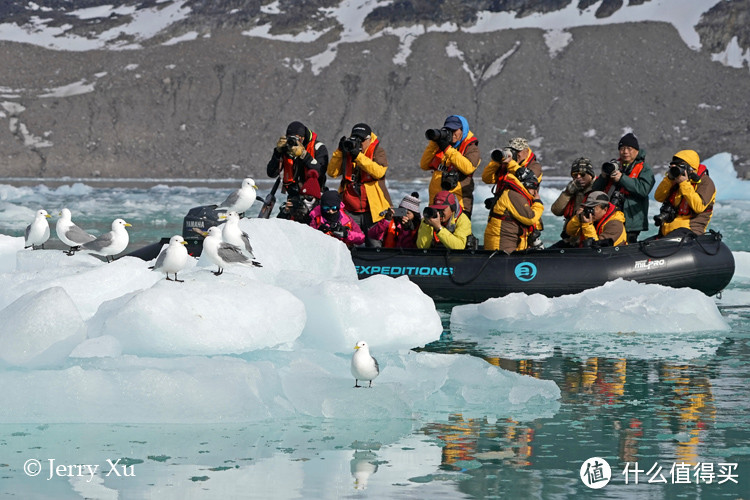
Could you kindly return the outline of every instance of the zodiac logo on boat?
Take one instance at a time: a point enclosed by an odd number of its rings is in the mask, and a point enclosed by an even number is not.
[[[536,266],[532,263],[528,262],[522,262],[516,266],[514,271],[516,278],[522,281],[530,281],[534,279],[537,274],[537,270]]]

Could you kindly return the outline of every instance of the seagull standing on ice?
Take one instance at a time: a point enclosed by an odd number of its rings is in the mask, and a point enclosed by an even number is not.
[[[223,241],[230,244],[238,247],[246,252],[250,258],[255,258],[247,233],[241,230],[239,226],[240,217],[238,213],[234,211],[231,211],[226,214],[226,221],[222,229],[222,235]]]
[[[94,240],[83,244],[82,248],[96,254],[104,256],[107,262],[113,261],[115,255],[125,250],[129,242],[129,236],[126,227],[133,227],[122,219],[118,218],[113,221],[111,225],[111,231],[100,236]]]
[[[70,247],[66,254],[72,256],[76,251],[80,249],[82,244],[94,241],[96,237],[88,233],[72,222],[70,209],[64,207],[60,213],[60,217],[56,224],[56,233],[58,238],[65,244]]]
[[[166,273],[166,280],[173,281],[169,277],[169,273],[174,273],[174,282],[185,282],[177,278],[177,273],[183,270],[188,261],[188,253],[185,246],[187,243],[181,235],[175,235],[170,238],[168,246],[159,253],[153,268],[156,271],[160,271]]]
[[[259,267],[262,267],[259,262],[252,260],[243,253],[239,247],[222,241],[222,231],[218,226],[213,226],[204,234],[205,238],[203,242],[203,250],[209,261],[218,266],[218,270],[213,273],[217,276],[221,275],[226,267],[233,264],[251,265]]]
[[[50,233],[49,223],[46,219],[51,217],[45,210],[41,209],[36,212],[35,218],[30,225],[27,226],[25,232],[25,248],[31,247],[33,251],[38,247],[44,249],[44,243],[49,239]]]
[[[369,380],[369,387],[373,386],[371,381],[379,375],[379,366],[377,360],[371,356],[367,343],[363,341],[359,341],[354,347],[355,351],[351,361],[351,372],[355,379],[355,388],[362,387],[358,385],[358,380]]]
[[[251,208],[251,207],[256,200],[256,193],[257,187],[254,180],[251,178],[245,178],[242,182],[241,188],[230,194],[223,203],[219,205],[218,209],[224,209],[242,214]]]

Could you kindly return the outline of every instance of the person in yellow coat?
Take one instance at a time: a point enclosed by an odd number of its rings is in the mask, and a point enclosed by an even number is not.
[[[625,227],[625,217],[623,212],[610,202],[610,197],[602,191],[592,191],[587,197],[583,204],[578,208],[576,216],[572,217],[565,226],[565,230],[571,240],[579,241],[578,247],[599,246],[614,246],[627,245],[627,233]]]
[[[484,250],[501,250],[509,254],[517,250],[524,250],[528,248],[529,237],[534,231],[536,224],[540,221],[544,206],[538,196],[539,181],[533,171],[526,167],[518,167],[514,172],[506,174],[502,193],[491,208],[484,236]]]
[[[434,199],[438,192],[445,190],[455,194],[466,216],[470,219],[473,208],[473,198],[474,184],[473,175],[481,160],[477,137],[470,131],[468,121],[461,115],[451,115],[445,121],[442,129],[429,129],[425,132],[425,136],[429,141],[423,153],[420,163],[420,169],[433,172],[429,187],[429,200]]]
[[[698,154],[692,150],[683,150],[674,155],[668,172],[655,191],[655,201],[663,202],[659,215],[654,217],[656,224],[659,228],[659,236],[682,236],[689,233],[699,235],[704,234],[712,216],[716,192],[716,188],[705,166],[701,164]]]
[[[328,165],[327,173],[331,178],[342,177],[339,189],[345,209],[366,234],[371,227],[382,219],[386,210],[392,205],[385,181],[388,164],[386,153],[370,126],[364,123],[357,123],[352,129],[350,137],[341,137],[339,144]],[[373,246],[377,244],[368,238],[366,242],[366,246]]]
[[[469,237],[472,233],[471,222],[461,207],[455,194],[448,191],[441,191],[436,196],[432,204],[424,210],[423,217],[418,230],[416,244],[418,249],[426,249],[435,246],[442,246],[454,250],[465,249]]]

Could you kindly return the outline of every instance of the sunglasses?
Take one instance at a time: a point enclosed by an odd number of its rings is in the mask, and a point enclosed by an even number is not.
[[[574,172],[570,174],[572,178],[584,177],[587,174],[584,172]]]
[[[321,206],[321,209],[324,211],[337,211],[339,210],[339,206]]]

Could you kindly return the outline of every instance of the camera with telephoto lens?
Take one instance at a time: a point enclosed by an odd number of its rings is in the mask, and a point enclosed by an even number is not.
[[[687,175],[687,169],[686,165],[681,163],[679,164],[671,163],[666,176],[673,180],[683,175]]]
[[[508,161],[511,159],[517,161],[517,156],[518,152],[512,148],[507,147],[502,149],[496,149],[491,152],[491,159],[497,163],[501,163],[504,161]]]
[[[654,216],[654,222],[656,227],[660,227],[663,223],[668,223],[673,222],[677,214],[675,207],[668,202],[665,202],[661,205],[660,210],[658,215]]]
[[[618,159],[613,159],[608,162],[603,163],[602,168],[602,173],[608,176],[612,175],[616,172],[621,170],[622,166]]]
[[[624,205],[625,195],[620,191],[618,190],[613,192],[610,196],[610,203],[614,205],[617,210],[622,210]]]
[[[453,135],[453,131],[444,127],[440,129],[430,129],[426,130],[425,135],[426,138],[439,144],[441,143],[450,143]]]
[[[439,216],[439,212],[437,209],[428,206],[424,208],[423,213],[423,217],[426,219],[431,219],[435,218]]]
[[[361,151],[362,139],[356,136],[352,136],[344,140],[342,145],[344,152],[351,154],[356,151]]]

